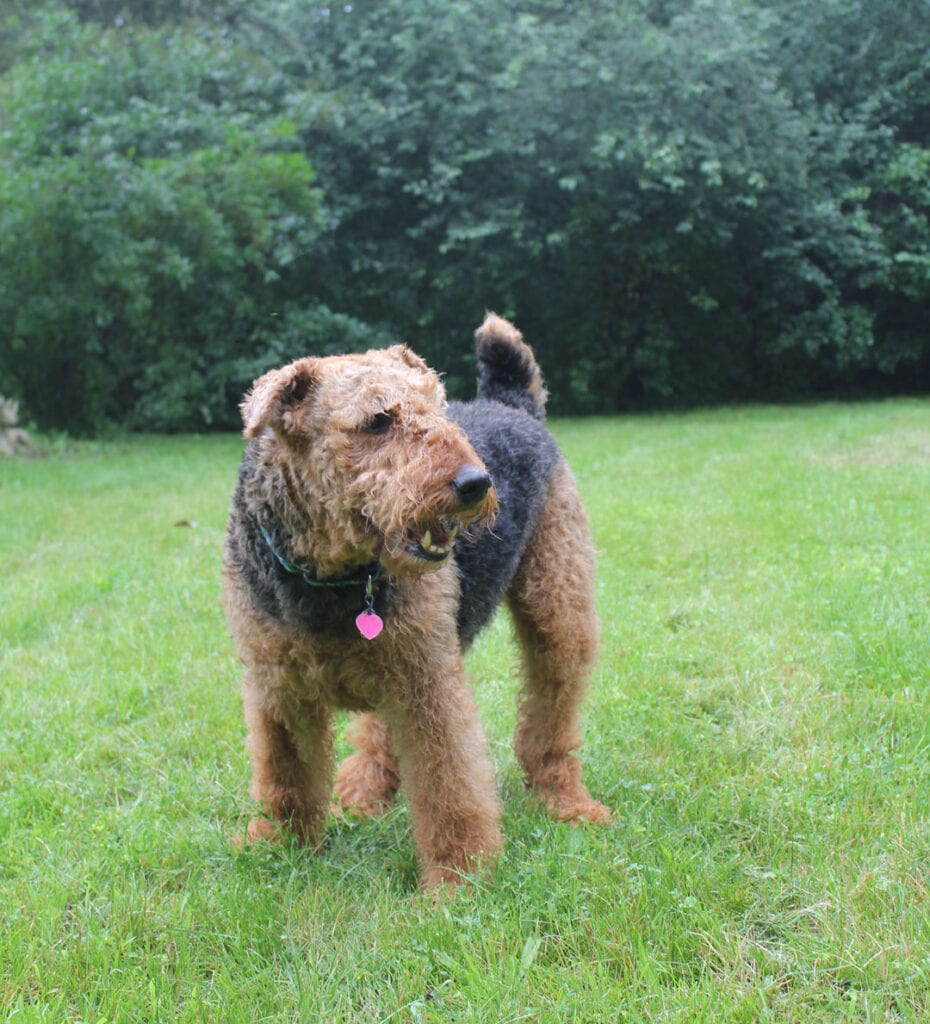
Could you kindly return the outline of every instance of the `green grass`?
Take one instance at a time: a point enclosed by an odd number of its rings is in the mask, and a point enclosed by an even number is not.
[[[603,653],[587,709],[586,770],[591,789],[614,808],[618,824],[608,829],[574,829],[550,823],[526,800],[510,749],[515,654],[505,616],[499,617],[468,658],[506,804],[507,852],[494,877],[436,909],[419,896],[405,806],[379,821],[333,822],[321,857],[290,847],[239,852],[232,842],[250,815],[236,663],[219,608],[219,559],[225,513],[242,444],[232,437],[135,439],[60,449],[44,460],[0,463],[0,1015],[16,1022],[584,1022],[923,1022],[930,1018],[930,732],[930,401],[895,402],[557,422],[554,427],[584,492],[598,546]]]

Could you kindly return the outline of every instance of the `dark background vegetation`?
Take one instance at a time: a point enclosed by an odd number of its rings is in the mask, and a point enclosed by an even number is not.
[[[455,395],[474,390],[470,332],[488,307],[515,318],[538,352],[558,411],[583,412],[925,389],[930,385],[930,16],[926,0],[536,0],[369,0],[329,5],[303,0],[72,0],[66,3],[6,0],[0,20],[0,392],[18,398],[39,427],[87,433],[117,424],[132,429],[183,430],[235,427],[241,391],[258,372],[299,355],[351,350],[403,339],[443,371]]]

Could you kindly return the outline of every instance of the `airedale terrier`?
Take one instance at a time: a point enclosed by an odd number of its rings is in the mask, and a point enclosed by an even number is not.
[[[574,751],[580,744],[579,706],[596,653],[599,634],[593,599],[594,551],[574,480],[543,422],[546,394],[533,352],[510,323],[490,313],[475,335],[482,382],[475,402],[447,404],[440,377],[404,345],[358,355],[302,359],[259,378],[241,404],[247,445],[232,503],[224,557],[227,614],[245,668],[244,705],[253,775],[252,793],[264,809],[249,825],[249,838],[272,837],[283,823],[310,845],[319,843],[332,794],[332,709],[362,711],[349,733],[357,751],[340,766],[334,789],[343,806],[370,814],[389,806],[402,784],[408,797],[424,888],[458,878],[501,849],[500,808],[487,746],[463,672],[463,654],[503,598],[510,608],[524,656],[526,674],[514,747],[528,784],[556,819],[607,823],[610,811],[588,795]]]

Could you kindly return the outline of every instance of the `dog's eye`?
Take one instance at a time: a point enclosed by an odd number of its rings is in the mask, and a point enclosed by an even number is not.
[[[384,435],[390,430],[393,424],[393,417],[389,414],[385,412],[376,414],[369,419],[362,428],[365,433],[376,435]]]

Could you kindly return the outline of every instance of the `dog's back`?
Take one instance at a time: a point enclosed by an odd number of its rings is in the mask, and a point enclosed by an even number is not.
[[[472,403],[449,403],[448,416],[463,428],[473,448],[485,464],[495,485],[500,509],[492,527],[475,539],[465,536],[456,542],[456,559],[461,586],[458,622],[460,642],[467,647],[490,617],[506,592],[533,532],[548,495],[551,477],[563,458],[544,424],[546,395],[541,372],[532,351],[513,324],[490,313],[475,335],[480,374],[479,395]]]

